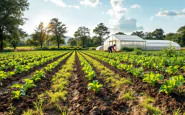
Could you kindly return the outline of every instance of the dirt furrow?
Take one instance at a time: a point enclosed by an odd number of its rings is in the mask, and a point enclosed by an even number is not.
[[[71,82],[68,93],[69,91],[70,93],[68,99],[68,104],[67,106],[69,115],[76,115],[83,114],[87,115],[92,114],[92,115],[97,114],[107,114],[105,115],[112,114],[110,115],[114,114],[110,108],[108,107],[112,104],[110,100],[110,97],[108,97],[107,91],[104,87],[98,94],[96,94],[92,91],[90,91],[87,89],[88,81],[85,77],[85,75],[82,70],[82,66],[80,64],[80,60],[79,60],[77,55],[76,55],[74,75],[71,80]]]

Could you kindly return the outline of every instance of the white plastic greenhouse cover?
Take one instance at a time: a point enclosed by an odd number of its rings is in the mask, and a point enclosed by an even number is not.
[[[119,39],[121,40],[119,41],[145,41],[143,39],[137,36],[133,35],[113,35],[116,37]]]
[[[95,49],[98,50],[103,50],[103,46],[99,46]]]
[[[160,50],[166,48],[170,46],[170,44],[176,48],[176,50],[180,50],[181,49],[180,45],[174,42],[167,40],[146,40],[146,50]]]

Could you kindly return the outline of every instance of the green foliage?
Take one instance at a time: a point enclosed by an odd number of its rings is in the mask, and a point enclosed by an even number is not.
[[[68,41],[68,44],[71,46],[77,46],[77,42],[76,39],[72,38],[71,37]]]
[[[160,115],[162,113],[160,109],[156,107],[154,107],[152,103],[156,102],[155,101],[153,98],[149,97],[144,97],[144,101],[141,103],[141,107],[142,106],[148,110],[152,115]]]
[[[116,66],[118,69],[122,70],[126,70],[127,66],[127,64],[120,64]]]
[[[33,81],[33,80],[28,79],[24,79],[25,83],[26,84],[14,84],[10,87],[13,88],[19,89],[20,90],[12,91],[13,97],[13,99],[19,99],[19,98],[22,94],[23,96],[26,95],[26,91],[30,88],[34,87],[35,85]]]
[[[111,65],[115,67],[119,64],[120,64],[120,61],[119,60],[115,61],[114,60],[110,60],[109,63]]]
[[[87,28],[83,26],[84,27],[79,27],[78,29],[74,34],[75,38],[79,40],[83,48],[85,48],[85,44],[87,40],[87,39],[90,35],[90,30]]]
[[[98,93],[101,87],[102,89],[103,85],[102,84],[98,84],[100,83],[96,80],[92,80],[94,81],[92,83],[88,83],[88,90],[92,90],[96,93]]]
[[[130,35],[135,35],[141,38],[145,37],[144,36],[144,35],[143,31],[137,31],[135,32],[134,32]]]
[[[81,62],[81,65],[84,67],[82,69],[86,75],[85,77],[90,81],[96,76],[95,72],[90,64],[80,55],[78,55]]]
[[[37,26],[33,34],[32,35],[32,39],[31,37],[32,42],[30,43],[38,42],[35,44],[39,44],[40,46],[40,48],[42,48],[45,40],[46,40],[47,34],[47,28],[44,27],[44,23],[42,21],[38,26],[38,28]]]
[[[169,75],[178,73],[180,71],[178,70],[179,66],[177,65],[173,66],[170,66],[166,68],[166,71]]]
[[[14,49],[15,50],[22,38],[23,40],[26,36],[27,38],[27,33],[25,31],[24,32],[22,28],[19,28],[16,30],[15,31],[12,35],[7,38],[9,40],[7,40],[11,45]]]
[[[85,76],[88,80],[92,80],[95,76],[95,72],[92,70],[93,71],[89,71],[87,75]]]
[[[131,100],[135,99],[134,95],[133,97],[134,93],[133,91],[124,91],[121,96],[120,98],[126,100]]]
[[[116,33],[114,34],[116,35],[127,35],[123,32],[118,32]]]
[[[134,48],[123,47],[122,50],[122,51],[129,52],[134,51]]]
[[[141,66],[140,68],[131,68],[130,73],[131,71],[132,75],[136,76],[137,77],[141,77],[144,72],[144,70]]]
[[[170,79],[165,81],[165,82],[160,88],[159,92],[165,92],[167,94],[171,93],[172,91],[175,87],[178,87],[184,84],[182,83],[185,83],[185,80],[183,76],[181,75],[177,76],[174,76],[170,78]]]
[[[153,87],[157,81],[165,79],[163,78],[165,77],[161,75],[157,73],[158,74],[156,74],[152,72],[144,74],[143,81],[148,83],[152,85]]]
[[[7,73],[3,71],[0,71],[0,81],[6,78],[7,77]]]
[[[37,70],[31,78],[33,81],[37,81],[41,80],[41,78],[45,77],[45,72],[42,70],[38,71]]]
[[[158,29],[157,29],[152,32],[152,38],[158,40],[163,40],[164,38],[164,32],[162,28]]]
[[[65,37],[64,34],[67,33],[67,29],[66,25],[59,21],[60,20],[56,18],[52,18],[54,19],[51,19],[48,27],[48,32],[52,33],[53,34],[53,38],[57,43],[59,49],[60,47],[61,41],[64,39],[61,39]]]
[[[174,45],[173,47],[171,43],[170,43],[169,47],[164,49],[162,52],[166,55],[164,56],[171,57],[175,56],[176,53]]]
[[[93,32],[97,35],[95,36],[98,36],[99,40],[98,39],[99,45],[102,45],[102,43],[104,36],[108,35],[107,36],[111,33],[108,31],[108,27],[107,27],[102,23],[101,23],[97,25],[97,28],[96,26],[94,30],[93,28]]]
[[[142,50],[139,48],[134,48],[134,54],[137,55],[141,55],[142,54]]]
[[[89,50],[96,50],[96,47],[90,47]]]
[[[0,16],[1,14],[0,18],[1,22],[0,20],[0,50],[1,52],[3,49],[4,43],[7,38],[13,38],[11,37],[15,36],[15,32],[17,34],[18,33],[18,29],[19,25],[23,25],[24,23],[25,18],[23,18],[24,14],[24,11],[28,10],[29,5],[28,0],[3,0],[2,2],[1,0],[0,6],[1,10],[0,11]]]

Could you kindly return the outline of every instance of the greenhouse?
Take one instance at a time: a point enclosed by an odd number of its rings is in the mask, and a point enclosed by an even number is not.
[[[181,50],[181,48],[179,44],[172,41],[166,40],[146,40],[146,50],[161,50],[166,48],[170,46],[171,43],[171,46],[174,46],[176,50]]]
[[[181,49],[180,45],[174,42],[167,40],[145,40],[137,36],[131,35],[112,35],[112,36],[108,38],[108,39],[104,41],[104,50],[107,50],[109,46],[114,45],[112,44],[116,44],[116,50],[119,51],[124,47],[131,48],[140,48],[144,50],[161,50],[170,46],[170,44],[175,47],[176,50],[180,50]]]

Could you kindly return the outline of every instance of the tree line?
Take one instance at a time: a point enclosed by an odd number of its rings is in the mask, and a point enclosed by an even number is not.
[[[0,3],[0,51],[4,51],[3,50],[6,44],[8,44],[14,48],[15,50],[18,45],[20,41],[27,37],[28,37],[28,35],[20,26],[24,25],[24,24],[27,19],[23,18],[24,14],[24,10],[25,11],[29,9],[29,5],[28,0],[2,0]],[[65,24],[61,22],[58,18],[55,18],[51,19],[48,25],[44,25],[43,21],[36,27],[34,31],[30,36],[30,38],[26,40],[26,44],[30,46],[40,46],[40,48],[43,48],[44,44],[48,46],[52,44],[58,46],[58,48],[65,43],[64,41],[66,37],[65,35],[67,32],[67,28]],[[108,38],[110,35],[109,29],[103,23],[99,23],[93,30],[94,35],[96,36],[90,37],[90,29],[84,26],[78,28],[74,33],[74,37],[70,39],[69,39],[68,43],[70,46],[74,46],[91,47],[102,45],[104,40]],[[140,37],[144,39],[161,40],[170,40],[178,43],[182,46],[185,46],[185,26],[183,26],[178,29],[176,33],[169,33],[165,35],[164,33],[165,33],[163,29],[157,29],[152,32],[148,32],[138,31],[132,33],[131,35],[135,35]],[[123,32],[117,32],[116,35],[127,35]]]
[[[48,46],[52,44],[57,44],[58,48],[65,43],[64,41],[66,37],[65,34],[67,33],[67,29],[66,25],[59,21],[60,20],[56,18],[52,18],[50,22],[47,27],[44,27],[44,25],[42,21],[35,30],[35,31],[31,36],[31,38],[26,41],[27,44],[31,46],[39,46],[40,44],[40,48],[42,48],[44,43]],[[84,26],[80,27],[76,30],[74,34],[74,38],[70,38],[68,42],[69,45],[72,46],[82,46],[83,48],[87,47],[91,47],[101,45],[105,37],[109,37],[107,36],[111,33],[107,30],[109,29],[102,23],[101,23],[97,25],[97,27],[92,31],[97,35],[91,38],[90,35],[90,29]]]

